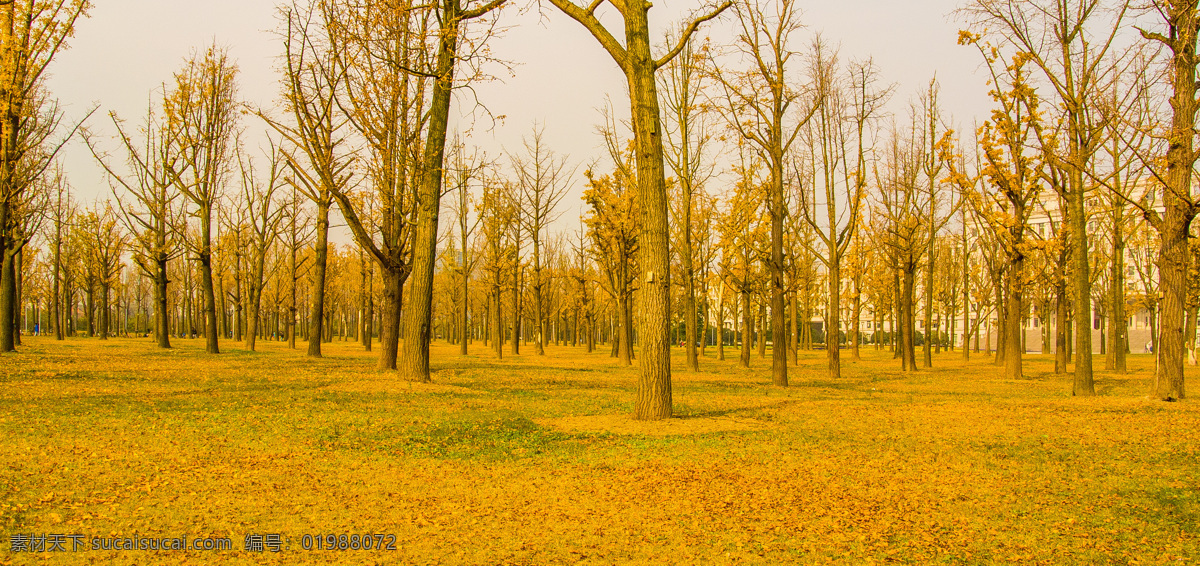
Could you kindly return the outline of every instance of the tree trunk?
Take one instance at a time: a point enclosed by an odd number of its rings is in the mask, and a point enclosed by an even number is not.
[[[5,239],[0,236],[0,353],[15,351],[15,329],[13,324],[16,308],[15,301],[16,283],[15,259],[4,246],[8,244]],[[0,232],[4,232],[5,224],[5,214],[0,214]],[[0,207],[7,208],[7,206],[0,203]]]
[[[110,329],[109,292],[111,287],[107,284],[101,285],[100,327],[100,340],[108,340]]]
[[[533,260],[534,279],[533,283],[535,315],[535,355],[541,356],[545,355],[544,347],[546,343],[545,316],[542,293],[540,242],[539,234],[534,231],[533,236],[534,255]]]
[[[642,278],[638,337],[641,345],[639,388],[633,416],[637,420],[657,420],[672,417],[672,395],[669,341],[671,312],[670,303],[669,224],[658,94],[656,90],[655,63],[651,54],[647,13],[650,7],[648,0],[625,0],[623,9],[626,37],[626,76],[628,80],[635,143],[637,148],[636,164],[641,214],[641,232],[639,236],[640,269],[645,273]]]
[[[520,294],[521,272],[519,262],[515,262],[513,276],[513,290],[511,332],[511,353],[518,356],[520,352],[520,342],[521,330],[520,332],[521,310]]]
[[[720,362],[725,360],[724,347],[725,343],[724,338],[724,330],[725,310],[724,291],[722,288],[722,294],[718,301],[718,313],[717,334],[716,344],[717,346],[717,358]]]
[[[1184,375],[1184,328],[1188,286],[1187,275],[1191,255],[1188,242],[1190,225],[1195,213],[1191,204],[1191,183],[1196,156],[1193,150],[1197,111],[1196,90],[1196,68],[1197,6],[1195,2],[1172,2],[1170,9],[1173,46],[1173,94],[1169,104],[1173,111],[1167,156],[1167,188],[1163,199],[1165,209],[1159,227],[1160,245],[1158,264],[1161,293],[1160,344],[1155,353],[1158,362],[1155,378],[1155,397],[1161,400],[1176,400],[1185,398]],[[1081,363],[1086,353],[1081,350],[1079,355]]]
[[[915,356],[915,323],[913,309],[915,297],[915,271],[910,260],[906,269],[901,269],[902,273],[899,306],[900,313],[899,317],[900,333],[899,342],[902,371],[913,371],[917,370]]]
[[[622,291],[619,293],[618,306],[618,334],[619,340],[618,345],[618,354],[619,360],[622,365],[632,365],[633,351],[633,323],[631,313],[631,299],[629,291]]]
[[[1069,304],[1068,291],[1065,280],[1059,280],[1055,286],[1056,303],[1055,324],[1055,373],[1060,375],[1067,374],[1068,356],[1068,342],[1067,337]]]
[[[492,310],[494,311],[494,325],[492,333],[492,346],[498,360],[503,358],[503,332],[502,309],[501,300],[502,300],[500,283],[497,281],[493,283],[493,292],[492,294],[494,302]]]
[[[15,281],[14,304],[12,321],[14,346],[21,346],[21,342],[23,310],[24,262],[23,263],[24,250],[24,246],[21,246],[13,258],[15,273]]]
[[[861,360],[860,346],[861,320],[862,301],[861,280],[861,276],[856,272],[854,280],[855,287],[854,290],[852,330],[853,336],[851,345],[852,357],[853,360]]]
[[[467,276],[466,251],[466,240],[464,239],[462,282],[461,288],[462,296],[462,306],[460,324],[462,331],[460,338],[460,355],[464,356],[468,355],[468,342],[467,337],[469,332],[468,327],[469,318],[468,312],[469,281]]]
[[[827,349],[827,364],[830,379],[836,380],[840,378],[840,309],[841,273],[840,258],[835,250],[831,248],[829,256],[830,260],[828,268],[828,284],[829,302],[828,327],[826,339]]]
[[[1005,312],[1004,323],[1001,328],[1004,338],[1003,342],[1005,379],[1016,380],[1022,378],[1022,360],[1023,356],[1021,334],[1021,310],[1023,294],[1022,284],[1024,258],[1019,255],[1011,259],[1008,271],[1008,290],[1006,294],[1004,306]]]
[[[363,333],[360,339],[365,351],[372,352],[375,314],[375,309],[373,291],[373,273],[368,276],[367,293],[363,324]]]
[[[204,326],[206,343],[206,353],[213,354],[219,353],[215,288],[212,273],[211,228],[206,218],[211,216],[211,210],[206,209],[203,214],[201,232],[202,241],[199,256],[201,271],[201,288],[203,303]]]
[[[410,381],[430,382],[429,349],[431,327],[433,276],[436,259],[437,233],[446,138],[461,14],[460,0],[443,0],[436,67],[437,77],[434,84],[429,113],[429,120],[422,160],[420,180],[415,205],[417,219],[413,230],[411,286],[409,293],[409,303],[404,311],[404,353],[401,374]]]
[[[316,229],[316,242],[314,248],[314,260],[311,283],[312,287],[308,336],[308,344],[307,355],[311,357],[322,357],[321,344],[324,337],[324,307],[326,287],[326,276],[328,249],[329,212],[330,202],[325,197],[317,202]]]
[[[928,368],[932,366],[932,347],[934,339],[933,325],[934,267],[934,257],[933,242],[931,237],[928,252],[928,259],[925,271],[924,306],[924,327],[925,331],[922,349],[923,354],[922,367]]]
[[[1125,307],[1125,261],[1124,256],[1125,244],[1120,218],[1114,220],[1114,227],[1112,261],[1110,281],[1110,321],[1108,330],[1109,342],[1108,353],[1106,357],[1106,368],[1123,374],[1127,371],[1126,348],[1128,325]]]
[[[384,287],[382,296],[383,302],[381,310],[380,344],[381,348],[377,368],[385,370],[397,370],[397,360],[399,351],[401,312],[402,306],[404,277],[397,270],[385,268],[382,274]]]
[[[753,331],[753,322],[750,301],[750,294],[746,289],[741,292],[742,298],[741,308],[743,323],[740,358],[739,365],[744,368],[749,368],[751,352],[751,338]]]

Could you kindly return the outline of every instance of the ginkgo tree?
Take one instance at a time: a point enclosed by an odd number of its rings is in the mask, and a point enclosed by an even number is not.
[[[1028,236],[1028,219],[1036,199],[1044,188],[1044,154],[1039,144],[1046,139],[1042,131],[1039,97],[1031,84],[1026,66],[1029,60],[1026,55],[1015,55],[1010,62],[1001,60],[976,37],[964,32],[962,42],[978,44],[993,79],[992,97],[996,104],[990,119],[984,122],[979,135],[984,164],[982,175],[987,178],[986,190],[973,189],[976,185],[957,167],[954,157],[946,159],[952,181],[960,186],[976,214],[994,235],[1006,256],[1004,299],[1001,330],[1005,378],[1019,380],[1022,376],[1022,331],[1023,305],[1028,278],[1024,265],[1033,245]]]
[[[675,45],[659,58],[651,56],[648,15],[651,4],[648,0],[620,0],[612,1],[624,24],[624,44],[598,19],[596,11],[603,1],[596,0],[585,6],[566,0],[550,0],[553,5],[586,28],[609,54],[627,78],[636,151],[636,180],[640,199],[641,223],[639,268],[644,272],[641,296],[640,337],[642,349],[638,395],[633,418],[640,420],[656,420],[672,417],[670,365],[670,277],[668,213],[663,145],[656,72],[680,52],[701,24],[716,17],[733,3],[728,1],[693,19],[684,29]]]

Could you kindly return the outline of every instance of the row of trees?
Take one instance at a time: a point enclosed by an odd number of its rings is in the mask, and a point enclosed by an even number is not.
[[[900,366],[910,371],[933,363],[931,329],[963,326],[964,336],[997,319],[998,358],[1009,377],[1020,377],[1024,321],[1054,315],[1060,372],[1074,353],[1075,394],[1093,395],[1091,328],[1098,315],[1108,321],[1111,369],[1124,370],[1130,264],[1142,275],[1143,304],[1158,312],[1156,396],[1182,398],[1184,349],[1195,332],[1196,303],[1188,284],[1195,105],[1195,2],[1166,2],[1143,14],[1120,2],[1096,0],[1039,4],[1009,0],[976,0],[961,9],[970,26],[959,42],[977,48],[989,73],[995,109],[970,138],[952,128],[932,81],[901,116],[884,113],[894,91],[871,61],[845,61],[819,34],[807,42],[794,0],[762,0],[711,6],[668,35],[662,56],[653,57],[645,1],[613,3],[624,24],[623,37],[600,23],[599,4],[550,3],[586,28],[628,77],[630,122],[608,119],[602,129],[609,155],[578,174],[535,128],[522,149],[494,160],[450,138],[450,102],[454,90],[485,78],[486,44],[503,1],[418,4],[397,0],[362,5],[331,0],[298,1],[280,9],[281,106],[246,109],[237,96],[237,69],[222,50],[211,47],[186,62],[136,128],[111,114],[117,147],[90,133],[84,136],[113,181],[117,206],[70,216],[65,179],[50,171],[58,114],[44,106],[20,124],[42,124],[27,156],[16,155],[3,207],[5,258],[0,313],[16,321],[18,255],[38,233],[53,251],[53,288],[90,268],[65,267],[62,250],[90,214],[112,231],[109,263],[129,256],[154,289],[154,333],[161,347],[170,346],[171,313],[195,299],[208,352],[218,353],[220,335],[244,336],[250,349],[270,318],[293,345],[301,313],[310,356],[320,356],[332,305],[353,306],[353,333],[369,347],[375,333],[381,341],[379,366],[421,381],[429,379],[429,342],[439,331],[462,344],[482,337],[502,356],[503,342],[531,338],[537,355],[551,339],[608,340],[620,361],[641,363],[636,418],[670,417],[670,346],[681,333],[689,369],[696,369],[709,327],[719,327],[718,355],[723,357],[726,320],[741,324],[742,364],[749,364],[752,336],[763,350],[770,332],[773,383],[788,385],[789,352],[812,345],[815,315],[834,344],[844,331],[856,357],[867,318],[876,336],[887,320]],[[344,218],[355,244],[344,251],[357,267],[331,278],[329,228],[334,214]],[[586,183],[582,224],[574,233],[559,228],[564,196],[575,179]],[[721,46],[692,38],[700,26],[728,11],[734,24],[734,40]],[[76,289],[91,294],[116,275],[99,275],[51,292],[53,311]],[[1150,229],[1159,249],[1126,258],[1130,240]],[[249,150],[248,119],[267,126],[265,150]],[[827,371],[839,378],[841,348],[827,347]],[[172,291],[172,268],[188,280],[186,292]],[[35,75],[24,104],[43,99]],[[263,293],[273,296],[274,314],[263,315]],[[454,225],[438,221],[444,208],[454,213]],[[0,340],[14,341],[14,326],[5,325]],[[1155,102],[1169,97],[1169,116]]]

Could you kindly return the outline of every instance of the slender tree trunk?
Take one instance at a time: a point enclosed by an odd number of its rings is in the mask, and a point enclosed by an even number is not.
[[[326,288],[326,278],[328,251],[329,212],[330,202],[326,197],[317,201],[316,230],[316,241],[314,249],[314,262],[312,268],[312,286],[308,338],[308,344],[307,355],[311,357],[322,357],[321,344],[324,337],[324,322],[325,314],[324,307]]]
[[[12,243],[7,236],[11,213],[11,209],[7,197],[0,197],[0,353],[15,351],[15,340],[13,324],[15,310],[16,274],[13,255],[9,250]],[[4,132],[8,137],[9,147],[16,147],[15,131]],[[10,108],[9,114],[5,117],[11,130],[11,123],[14,119]],[[2,172],[10,181],[13,177],[14,172],[10,170]],[[5,20],[11,26],[11,6],[8,10],[10,14]],[[14,167],[16,163],[6,163],[9,168]],[[6,162],[11,160],[6,157]],[[3,190],[9,190],[8,186]]]
[[[502,300],[500,283],[499,283],[497,274],[497,279],[493,284],[493,291],[492,295],[494,302],[492,310],[494,311],[494,325],[492,335],[492,346],[498,360],[503,358],[503,330],[502,309],[501,300]]]
[[[1022,379],[1022,361],[1023,353],[1021,335],[1021,305],[1023,297],[1022,281],[1024,261],[1023,257],[1018,256],[1010,260],[1010,265],[1008,269],[1008,290],[1004,302],[1005,314],[1004,323],[1001,328],[1004,338],[1003,342],[1004,356],[1005,378],[1013,380]]]
[[[1125,244],[1121,219],[1121,211],[1114,213],[1112,261],[1110,276],[1110,301],[1109,345],[1106,361],[1106,368],[1123,374],[1127,371],[1126,352],[1125,344],[1127,339],[1128,327],[1125,306]]]
[[[1055,286],[1056,305],[1055,322],[1055,374],[1067,374],[1068,356],[1068,342],[1067,338],[1069,305],[1068,290],[1066,280],[1059,280]]]
[[[535,355],[541,356],[545,356],[544,346],[546,342],[545,321],[545,316],[542,293],[540,242],[539,234],[535,232],[533,237],[534,253],[534,276],[533,289],[534,293],[535,337]]]
[[[15,283],[13,316],[11,320],[13,329],[13,340],[15,346],[21,346],[21,342],[23,310],[23,294],[24,264],[23,259],[24,253],[24,246],[18,248],[17,252],[13,258],[15,273]]]
[[[60,288],[60,282],[62,278],[61,271],[62,262],[61,257],[62,238],[61,229],[61,224],[56,218],[56,228],[54,244],[52,284],[51,297],[51,317],[54,328],[55,339],[60,341],[64,339],[62,307],[62,291]]]
[[[757,316],[757,330],[755,334],[755,345],[760,359],[765,358],[766,348],[767,312],[767,304],[764,302],[759,304]]]
[[[932,348],[934,340],[933,322],[934,270],[934,257],[933,242],[931,237],[928,252],[929,258],[926,265],[924,283],[924,327],[925,331],[922,347],[922,367],[928,368],[932,366]]]
[[[210,227],[208,221],[202,218],[201,237],[203,238],[199,255],[201,271],[201,289],[203,304],[204,327],[206,343],[206,353],[213,354],[219,353],[217,319],[217,311],[215,289],[212,273],[212,260]],[[205,210],[204,217],[211,216],[211,211]]]
[[[619,360],[622,365],[632,365],[633,353],[633,323],[631,313],[631,298],[629,292],[624,290],[619,293],[618,305],[619,317],[618,327],[619,345],[618,354]]]
[[[519,355],[520,351],[520,341],[521,331],[520,327],[521,315],[521,304],[520,300],[521,290],[520,284],[521,280],[521,271],[519,262],[515,262],[513,276],[513,291],[511,331],[512,342],[511,345],[511,354],[515,355]]]
[[[101,286],[100,324],[100,340],[107,340],[109,336],[110,326],[109,293],[110,289],[109,285],[105,284]]]
[[[861,276],[856,272],[854,280],[854,290],[852,330],[853,336],[851,347],[853,360],[861,360],[860,345],[861,340],[860,337],[861,330],[862,304]]]
[[[0,280],[0,352],[15,352],[15,330],[13,322],[15,317],[16,307],[15,303],[16,287],[15,257],[5,248],[6,242],[4,238],[0,236]],[[0,232],[4,231],[7,214],[0,214]],[[0,204],[0,208],[7,208],[7,205]]]
[[[245,341],[247,348],[251,351],[256,351],[256,343],[259,331],[259,324],[261,292],[261,285],[251,282],[249,289],[249,303],[246,321],[247,327],[245,337]],[[262,281],[261,268],[256,267],[257,275],[256,281]]]
[[[465,239],[464,239],[462,283],[461,285],[462,299],[461,323],[462,335],[460,338],[460,355],[464,356],[468,355],[468,341],[467,337],[469,332],[468,327],[469,318],[468,313],[469,281],[467,276],[466,251]]]
[[[908,268],[902,270],[902,284],[900,296],[900,337],[899,341],[902,370],[907,371],[913,371],[917,370],[915,356],[915,325],[913,309],[914,303],[915,271],[910,260]]]
[[[363,319],[363,333],[360,339],[365,351],[370,352],[372,351],[375,315],[375,309],[373,289],[373,272],[369,272],[367,282],[366,305]]]
[[[725,346],[724,335],[725,305],[723,289],[722,294],[718,301],[718,317],[716,346],[717,344],[718,361],[725,361],[724,344]]]
[[[840,326],[841,272],[840,257],[837,256],[836,251],[831,249],[828,275],[829,311],[829,328],[826,339],[827,347],[827,364],[830,379],[835,380],[841,378],[840,367]]]
[[[1087,222],[1082,168],[1078,166],[1068,171],[1072,189],[1068,195],[1066,221],[1069,225],[1068,233],[1071,245],[1071,274],[1074,291],[1074,349],[1076,357],[1074,372],[1073,396],[1095,396],[1092,360],[1092,342],[1091,273],[1089,261]],[[1078,136],[1069,136],[1072,155],[1080,155]],[[1072,120],[1078,119],[1072,113]]]
[[[742,368],[750,368],[751,344],[751,339],[753,332],[753,318],[750,301],[750,294],[748,290],[743,289],[741,293],[742,299],[741,307],[743,323],[741,346],[741,352],[739,364]]]
[[[791,313],[789,335],[789,348],[791,360],[793,364],[798,364],[798,353],[799,343],[801,339],[799,317],[800,319],[798,300],[795,292],[789,294],[790,298],[790,307]],[[805,321],[806,325],[809,322]]]

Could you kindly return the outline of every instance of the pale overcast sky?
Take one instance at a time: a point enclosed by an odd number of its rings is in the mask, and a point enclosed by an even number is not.
[[[68,51],[62,53],[51,68],[50,89],[65,105],[69,117],[77,118],[95,104],[101,108],[88,124],[99,134],[112,134],[106,115],[111,109],[133,124],[143,119],[149,97],[158,102],[159,92],[151,92],[169,80],[189,54],[215,41],[227,47],[240,68],[240,90],[245,99],[257,105],[270,106],[278,91],[274,62],[281,45],[272,31],[276,26],[274,2],[264,0],[98,0],[88,19],[82,21]],[[493,43],[495,56],[514,62],[514,77],[503,72],[504,81],[480,85],[476,92],[493,114],[507,117],[491,131],[475,130],[474,143],[496,156],[505,148],[516,151],[536,120],[545,124],[546,137],[558,153],[569,155],[572,163],[586,163],[603,154],[595,129],[606,95],[627,114],[623,77],[596,41],[577,23],[552,11],[547,3],[546,18],[539,18],[536,9],[508,8],[502,19],[513,27]],[[988,110],[987,89],[976,50],[956,45],[957,30],[963,25],[952,16],[959,0],[846,0],[802,3],[805,32],[797,45],[805,46],[817,31],[839,48],[843,60],[873,57],[885,80],[898,86],[889,109],[900,116],[936,72],[941,84],[944,110],[967,127]],[[109,195],[104,176],[82,143],[72,143],[63,156],[68,174],[81,202]],[[662,0],[651,11],[652,25],[662,30],[702,4],[693,1]],[[733,25],[731,14],[707,25],[713,38],[728,36]],[[581,191],[578,178],[574,192],[563,201],[564,219],[574,219]],[[248,116],[244,125],[249,131],[264,129],[258,120]]]

